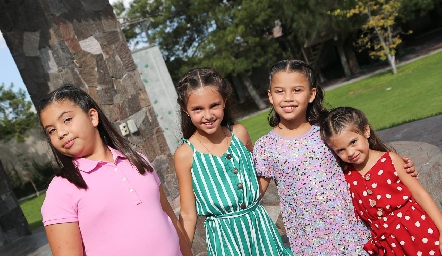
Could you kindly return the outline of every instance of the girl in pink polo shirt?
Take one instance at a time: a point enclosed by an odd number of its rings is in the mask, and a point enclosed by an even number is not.
[[[65,85],[52,92],[42,100],[37,108],[38,114],[59,168],[48,189],[42,208],[43,221],[48,239],[53,255],[174,255],[191,255],[190,247],[186,241],[183,231],[166,197],[157,175],[146,158],[133,150],[125,139],[115,130],[98,105],[87,93],[72,85]]]

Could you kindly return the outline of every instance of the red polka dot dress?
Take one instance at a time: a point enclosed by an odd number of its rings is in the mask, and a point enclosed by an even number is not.
[[[365,175],[362,175],[350,165],[344,171],[355,209],[356,214],[371,227],[372,238],[365,244],[364,249],[371,255],[441,255],[439,248],[439,231],[433,222],[430,218],[411,196],[411,192],[399,179],[393,164],[389,153],[387,151]]]

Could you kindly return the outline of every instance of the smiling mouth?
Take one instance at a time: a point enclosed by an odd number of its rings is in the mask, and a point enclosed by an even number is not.
[[[360,154],[357,155],[353,157],[349,158],[349,160],[353,162],[358,160],[360,156]]]
[[[297,106],[283,106],[285,107],[281,107],[284,111],[289,112],[295,109]]]

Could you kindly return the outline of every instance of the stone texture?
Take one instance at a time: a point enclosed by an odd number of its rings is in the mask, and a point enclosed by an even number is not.
[[[12,188],[9,184],[4,167],[0,160],[0,234],[0,246],[13,242],[24,236],[32,234],[30,228],[16,198],[14,193],[12,192]]]
[[[419,180],[423,187],[427,190],[442,212],[442,154],[439,148],[430,144],[422,142],[402,141],[397,142],[392,142],[391,144],[396,150],[399,155],[403,156],[407,156],[415,162],[415,167],[419,174]]]
[[[67,12],[67,10],[63,4],[61,0],[47,0],[47,2],[50,12],[54,14],[56,16],[58,16],[63,13]]]
[[[34,32],[24,32],[23,35],[24,39],[23,40],[23,49],[25,53],[26,56],[39,56],[39,52],[38,47],[40,39],[40,32],[38,31]]]

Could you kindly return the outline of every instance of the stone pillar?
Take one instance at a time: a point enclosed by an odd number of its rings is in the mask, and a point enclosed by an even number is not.
[[[31,234],[31,230],[15,196],[10,185],[4,168],[0,159],[0,247],[7,244],[12,242],[24,236]]]
[[[166,193],[170,199],[176,198],[178,194],[177,183],[173,166],[173,159],[162,130],[159,125],[136,66],[112,7],[107,0],[0,0],[0,29],[10,50],[33,102],[37,103],[44,95],[66,83],[74,84],[89,93],[100,105],[107,116],[117,129],[120,124],[130,119],[137,120],[137,132],[127,137],[129,141],[136,145],[138,150],[146,155],[153,164],[165,186]]]

